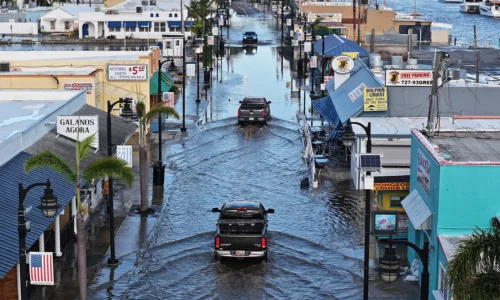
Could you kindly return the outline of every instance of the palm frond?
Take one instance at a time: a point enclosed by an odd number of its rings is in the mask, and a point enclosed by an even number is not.
[[[165,107],[163,103],[160,103],[154,107],[148,112],[145,115],[143,119],[144,123],[145,124],[149,123],[151,119],[159,114],[163,115],[167,118],[171,116],[177,119],[181,118],[180,117],[178,113],[176,112],[174,108],[170,107]]]
[[[500,299],[500,270],[479,274],[471,283],[469,287],[470,293],[468,299],[483,300]],[[474,297],[470,297],[471,294]]]
[[[142,120],[144,116],[146,113],[146,107],[144,102],[143,101],[139,101],[136,105],[136,111],[139,119]]]
[[[77,161],[80,162],[84,159],[89,155],[91,151],[91,147],[94,142],[96,138],[95,134],[93,134],[82,141],[80,142],[76,141],[76,147],[78,147],[78,154]]]
[[[489,280],[479,284],[475,278],[484,277],[491,278],[492,274],[496,274],[500,273],[500,228],[491,228],[485,229],[475,229],[473,233],[465,240],[461,242],[453,258],[449,264],[447,275],[454,299],[458,300],[469,299],[472,294],[474,299],[482,299],[476,298],[476,294],[483,293],[475,288],[479,288],[493,294],[498,290],[498,286],[484,286]],[[499,299],[497,298],[488,298],[491,299]]]
[[[24,169],[27,175],[33,170],[39,168],[47,167],[63,175],[69,182],[76,183],[76,175],[73,169],[60,157],[54,153],[48,150],[45,150],[38,154],[31,157],[25,161],[24,165]]]
[[[121,159],[109,157],[105,157],[92,161],[86,168],[83,175],[84,178],[89,181],[93,179],[98,180],[108,177],[114,178],[124,182],[130,187],[134,180],[135,176],[134,172],[131,167],[129,167],[125,161]]]

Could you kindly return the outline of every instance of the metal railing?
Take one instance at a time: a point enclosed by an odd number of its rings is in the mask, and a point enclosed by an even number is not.
[[[313,187],[317,187],[318,183],[316,172],[316,169],[314,157],[315,154],[312,145],[311,131],[310,130],[309,125],[305,116],[306,115],[302,115],[300,116],[301,120],[302,129],[304,136],[304,143],[303,156],[302,156],[306,161],[311,170],[312,179],[313,183]]]

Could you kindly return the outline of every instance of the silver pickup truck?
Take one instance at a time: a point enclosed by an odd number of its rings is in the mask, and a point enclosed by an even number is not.
[[[242,125],[243,123],[254,122],[260,122],[266,125],[270,117],[270,105],[271,101],[267,101],[265,97],[246,97],[240,102],[241,104],[238,110],[238,125]]]

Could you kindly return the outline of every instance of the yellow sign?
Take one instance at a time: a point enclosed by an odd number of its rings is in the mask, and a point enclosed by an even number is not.
[[[351,57],[353,59],[354,59],[358,58],[359,54],[359,52],[344,52],[341,54]]]
[[[389,190],[393,191],[400,190],[409,190],[410,185],[409,182],[388,182],[386,183],[375,183],[374,186],[374,190],[381,191]]]
[[[364,111],[387,111],[387,88],[364,88]]]

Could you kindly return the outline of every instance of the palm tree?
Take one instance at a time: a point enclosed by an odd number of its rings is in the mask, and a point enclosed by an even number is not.
[[[203,51],[204,63],[204,68],[206,68],[208,64],[209,59],[208,58],[209,56],[207,52],[207,40],[204,33],[209,32],[210,28],[211,22],[207,22],[207,18],[216,11],[212,6],[215,0],[193,0],[186,8],[188,12],[188,16],[194,19],[195,28],[194,29],[195,33],[198,38],[204,38],[204,47]]]
[[[80,196],[80,164],[91,152],[91,147],[96,137],[93,135],[79,142],[77,136],[76,149],[76,164],[75,168],[71,167],[67,162],[53,152],[46,150],[29,158],[25,163],[24,167],[26,174],[37,168],[47,167],[62,174],[70,182],[75,183],[76,187],[76,191],[77,207],[78,211],[77,216],[77,236],[78,258],[78,269],[80,292],[80,300],[87,300],[87,279],[86,242],[84,218]],[[134,173],[124,160],[108,157],[93,160],[88,164],[83,173],[83,178],[89,181],[93,179],[98,180],[106,178],[115,178],[124,182],[130,187],[134,180]]]
[[[179,120],[179,116],[175,109],[171,107],[165,107],[164,103],[160,103],[151,109],[146,114],[146,107],[144,101],[137,102],[136,109],[139,120],[139,155],[140,175],[141,197],[141,206],[140,211],[143,212],[147,211],[148,207],[148,181],[147,177],[148,173],[147,156],[147,152],[145,148],[145,135],[144,135],[147,124],[151,121],[152,118],[158,116],[159,114],[165,116],[165,118],[172,116]]]
[[[461,242],[453,258],[449,264],[447,273],[448,283],[452,291],[453,299],[457,300],[468,299],[483,300],[500,299],[500,227],[495,226],[485,229],[475,229],[472,234],[465,240]]]

